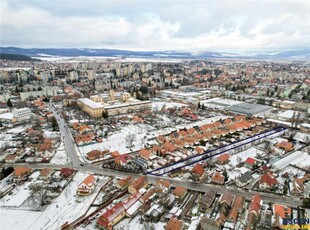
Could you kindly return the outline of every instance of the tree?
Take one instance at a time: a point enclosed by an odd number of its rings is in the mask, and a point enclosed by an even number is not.
[[[205,107],[204,102],[201,107],[203,111],[204,109],[205,111]]]
[[[224,180],[225,182],[228,181],[228,175],[226,170],[224,170],[223,175],[225,179]]]
[[[141,86],[140,89],[141,93],[144,94],[148,94],[148,90],[149,91],[147,87],[145,86]]]
[[[108,112],[105,110],[103,110],[102,113],[102,117],[105,119],[109,118],[108,117]]]
[[[198,104],[198,108],[201,109],[201,105],[199,101]]]
[[[41,184],[34,184],[30,187],[31,191],[31,200],[35,206],[35,204],[40,204],[40,206],[44,206],[46,204],[47,190],[48,189],[44,188]]]
[[[38,88],[38,91],[41,91],[42,89],[42,87],[40,85]]]
[[[126,137],[125,139],[128,146],[131,147],[133,146],[133,142],[134,142],[136,136],[134,135],[136,134],[129,133]]]
[[[277,84],[275,88],[274,86],[274,91],[276,91],[277,93],[278,89],[278,85]]]
[[[51,120],[53,131],[56,131],[56,128],[58,128],[58,124],[55,117],[52,117]]]
[[[13,105],[10,99],[8,99],[7,102],[7,106],[11,108],[13,107]]]
[[[19,91],[18,86],[16,84],[15,92],[18,93]]]

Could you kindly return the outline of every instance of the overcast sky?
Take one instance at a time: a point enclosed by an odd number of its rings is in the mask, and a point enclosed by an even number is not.
[[[310,0],[208,0],[98,0],[1,0],[0,15],[1,32],[0,36],[1,46],[15,46],[27,48],[109,48],[139,50],[158,50],[221,51],[233,52],[238,51],[264,51],[303,48],[310,48]]]

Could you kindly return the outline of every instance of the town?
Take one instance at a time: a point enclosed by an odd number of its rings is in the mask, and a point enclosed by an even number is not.
[[[35,61],[0,60],[0,155],[1,177],[0,195],[1,229],[10,229],[14,222],[14,229],[141,229],[189,230],[278,229],[286,228],[286,219],[306,219],[310,217],[310,61],[290,61],[211,59],[204,60],[128,58],[90,58],[79,57],[75,58],[53,58]]]

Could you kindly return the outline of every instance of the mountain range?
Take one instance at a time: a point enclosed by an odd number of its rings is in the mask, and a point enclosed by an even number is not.
[[[299,59],[297,60],[305,59],[310,60],[310,49],[301,49],[273,52],[266,52],[262,53],[258,52],[250,54],[227,53],[223,52],[215,52],[201,51],[197,52],[181,51],[131,51],[127,50],[107,49],[79,48],[30,48],[8,47],[0,47],[0,53],[9,54],[15,54],[24,55],[36,58],[45,57],[76,57],[80,56],[93,57],[131,57],[154,58],[168,58],[191,59],[215,59],[219,58],[232,59],[240,59],[238,58],[247,59]]]

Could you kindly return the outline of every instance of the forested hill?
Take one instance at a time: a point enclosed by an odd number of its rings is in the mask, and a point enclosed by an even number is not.
[[[31,58],[31,57],[25,55],[15,54],[0,53],[0,59],[2,60],[6,60],[21,61],[39,61],[39,60]]]

